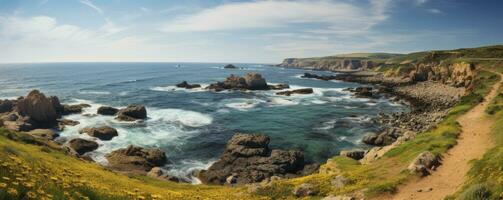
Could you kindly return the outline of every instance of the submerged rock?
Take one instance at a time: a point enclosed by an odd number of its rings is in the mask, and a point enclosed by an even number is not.
[[[141,105],[131,105],[126,108],[121,109],[118,111],[116,119],[123,121],[134,121],[147,118],[147,112],[145,107]]]
[[[146,149],[131,145],[126,148],[120,149],[112,152],[106,155],[106,159],[107,159],[111,168],[120,171],[135,173],[145,174],[155,167],[159,167],[164,165],[168,163],[167,157],[164,152],[158,149]]]
[[[202,86],[199,84],[190,84],[186,81],[184,81],[178,84],[176,84],[176,87],[190,89],[199,88]]]
[[[276,95],[282,95],[289,96],[293,94],[311,94],[313,93],[313,89],[311,88],[301,88],[303,89],[298,89],[286,91],[284,91],[276,93]]]
[[[102,106],[98,108],[97,113],[98,114],[104,115],[108,115],[112,116],[117,114],[119,110],[119,109],[108,106]]]
[[[239,67],[236,67],[236,66],[232,64],[227,64],[229,65],[226,65],[225,64],[224,69],[236,69]]]
[[[258,182],[262,181],[273,176],[286,177],[293,177],[311,173],[317,170],[317,167],[310,168],[305,164],[302,152],[298,151],[270,150],[268,146],[270,138],[266,135],[235,134],[228,142],[225,151],[218,161],[213,164],[208,170],[201,171],[198,176],[203,183],[218,184],[223,184],[230,182],[233,184],[242,184]]]
[[[80,130],[79,131],[80,134],[86,133],[87,134],[90,136],[95,137],[101,140],[105,141],[110,140],[115,137],[119,135],[118,134],[117,130],[109,126],[102,126],[100,127],[93,128],[91,127],[87,127]]]

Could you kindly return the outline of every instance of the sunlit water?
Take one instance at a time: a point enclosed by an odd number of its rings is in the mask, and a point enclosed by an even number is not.
[[[222,152],[228,139],[236,132],[265,134],[271,137],[271,146],[275,148],[303,150],[308,161],[323,162],[343,149],[367,148],[359,141],[365,133],[379,130],[378,126],[369,120],[380,112],[398,112],[408,110],[405,106],[382,99],[367,99],[355,98],[343,88],[360,86],[359,84],[334,81],[324,81],[299,78],[306,71],[298,69],[286,69],[257,64],[239,64],[246,69],[237,70],[223,69],[224,64],[197,63],[64,63],[48,64],[0,64],[0,98],[10,98],[25,95],[32,89],[38,89],[49,95],[57,95],[63,103],[87,103],[93,106],[83,113],[95,114],[98,107],[104,105],[122,107],[132,104],[141,104],[147,106],[148,118],[144,123],[129,123],[119,122],[108,116],[85,116],[81,114],[68,116],[67,118],[79,121],[80,125],[66,128],[60,136],[69,138],[80,137],[93,139],[84,134],[78,134],[79,129],[87,126],[108,125],[118,129],[119,135],[110,141],[96,141],[101,145],[91,156],[97,161],[106,165],[104,154],[131,144],[147,147],[158,147],[165,151],[172,163],[164,167],[174,175],[185,176],[195,169],[207,168]],[[251,92],[231,91],[217,93],[199,89],[189,90],[176,88],[174,85],[184,80],[205,85],[222,80],[231,74],[243,75],[250,72],[261,73],[269,83],[287,83],[293,88],[312,87],[315,93],[308,95],[295,95],[288,97],[275,95],[275,91],[255,91]],[[329,72],[314,72],[321,75]]]

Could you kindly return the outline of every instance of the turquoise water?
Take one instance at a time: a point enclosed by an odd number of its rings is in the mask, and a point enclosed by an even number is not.
[[[129,123],[119,122],[108,116],[97,116],[71,115],[66,117],[82,122],[79,126],[69,127],[61,133],[62,138],[87,137],[77,134],[78,129],[93,125],[109,125],[119,130],[119,136],[109,141],[99,141],[101,147],[91,154],[99,163],[107,164],[103,156],[110,151],[133,144],[145,147],[158,147],[165,151],[172,163],[164,167],[174,175],[185,176],[195,169],[207,168],[222,152],[228,139],[236,132],[268,134],[271,138],[271,146],[276,148],[304,150],[307,159],[314,162],[323,162],[343,149],[368,148],[359,141],[366,132],[376,131],[380,128],[369,120],[380,112],[399,112],[408,110],[405,106],[382,99],[358,99],[342,89],[349,87],[356,87],[360,84],[335,81],[324,81],[299,78],[306,71],[298,69],[287,69],[258,64],[237,64],[245,69],[231,70],[221,68],[227,63],[45,63],[43,64],[0,64],[0,98],[14,98],[26,94],[33,89],[38,89],[49,95],[57,95],[63,103],[88,103],[93,106],[85,110],[85,113],[96,113],[96,109],[101,105],[123,107],[132,104],[144,104],[147,108],[149,117],[144,123]],[[310,95],[276,96],[274,91],[255,91],[251,92],[231,91],[216,93],[199,89],[189,90],[175,88],[174,85],[184,80],[205,85],[222,80],[231,74],[243,75],[250,72],[261,73],[269,83],[288,83],[293,88],[313,87],[315,92]],[[319,74],[329,74],[329,72],[313,72]]]

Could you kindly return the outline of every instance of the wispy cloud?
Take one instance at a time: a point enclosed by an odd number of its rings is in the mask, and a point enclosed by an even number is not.
[[[430,0],[415,0],[416,5],[421,5],[425,4]]]
[[[434,8],[430,9],[427,9],[427,12],[435,14],[442,14],[443,12],[442,11],[438,9],[432,9]]]
[[[101,8],[97,6],[90,0],[79,0],[79,2],[91,8],[97,12],[101,14],[105,13],[104,12]]]
[[[215,7],[206,9],[192,15],[179,17],[162,25],[161,30],[167,32],[211,31],[221,31],[236,30],[258,28],[286,28],[294,25],[299,27],[303,24],[321,24],[334,30],[339,30],[355,28],[368,28],[386,19],[385,11],[388,7],[390,0],[369,0],[370,3],[364,6],[358,4],[354,4],[341,0],[327,1],[323,0],[309,1],[305,0],[299,1],[289,1],[282,0],[278,1],[260,1],[233,3],[225,4]]]

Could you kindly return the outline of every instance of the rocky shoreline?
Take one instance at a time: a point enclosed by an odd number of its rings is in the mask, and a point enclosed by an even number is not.
[[[377,146],[367,151],[356,150],[342,151],[341,155],[368,163],[376,159],[391,147],[407,140],[414,138],[416,134],[428,129],[443,119],[449,108],[457,102],[464,92],[464,89],[430,81],[415,82],[411,79],[399,78],[390,78],[371,72],[353,72],[327,76],[307,73],[301,78],[319,79],[324,81],[339,80],[369,84],[373,86],[346,89],[355,94],[355,98],[390,98],[399,101],[405,100],[411,104],[411,112],[407,113],[380,114],[374,121],[383,125],[383,131],[366,135],[362,140],[365,144]],[[268,149],[269,137],[262,135],[236,134],[227,144],[225,151],[218,160],[209,169],[198,172],[194,172],[193,176],[208,184],[247,184],[281,178],[289,178],[307,175],[317,171],[319,165],[305,162],[302,152],[273,149]],[[89,127],[79,130],[79,134],[86,134],[94,139],[92,140],[77,138],[67,141],[56,134],[52,129],[61,131],[67,126],[74,126],[80,122],[63,119],[64,115],[80,113],[90,105],[85,104],[71,105],[62,105],[57,97],[47,97],[41,92],[34,90],[27,95],[16,100],[0,100],[0,123],[9,130],[25,132],[33,137],[57,144],[66,153],[85,160],[94,161],[86,154],[95,150],[100,146],[95,140],[108,141],[120,134],[116,129],[107,126]],[[110,169],[121,172],[146,175],[159,179],[171,181],[183,181],[175,177],[169,176],[161,167],[169,163],[169,156],[164,152],[158,149],[146,149],[134,146],[129,146],[111,152],[105,156],[108,161]],[[312,88],[306,88],[290,90],[288,84],[268,85],[266,81],[260,74],[248,73],[243,77],[232,75],[223,81],[212,84],[204,89],[215,92],[226,90],[283,90],[276,95],[300,95],[313,93]],[[141,105],[131,105],[121,109],[105,106],[98,108],[96,114],[114,116],[116,120],[129,122],[147,119],[147,109]],[[184,81],[175,86],[187,89],[199,88],[202,86]]]
[[[420,76],[413,73],[408,77],[396,77],[398,76],[386,77],[381,73],[370,71],[359,71],[355,72],[341,72],[335,75],[319,75],[312,73],[305,73],[302,78],[318,79],[323,81],[338,80],[349,82],[356,82],[362,84],[368,84],[372,85],[368,87],[348,88],[347,90],[353,92],[356,97],[365,98],[379,98],[383,97],[410,105],[410,112],[385,114],[381,113],[373,121],[382,125],[382,130],[375,133],[370,133],[362,138],[362,142],[373,147],[368,150],[354,150],[342,151],[340,155],[352,158],[361,162],[361,163],[368,164],[375,160],[394,147],[404,142],[415,138],[417,134],[421,133],[431,128],[441,121],[447,114],[450,108],[456,104],[465,93],[467,83],[453,82],[449,84],[443,81],[433,78],[429,78],[418,80],[412,77]],[[433,77],[430,72],[429,76]]]

